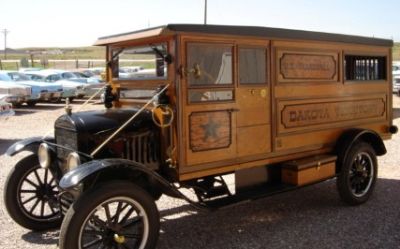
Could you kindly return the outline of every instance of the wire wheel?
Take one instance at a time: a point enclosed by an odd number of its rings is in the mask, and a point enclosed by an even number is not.
[[[104,182],[84,192],[72,205],[67,212],[63,221],[60,232],[60,238],[59,245],[60,249],[151,249],[155,248],[159,232],[159,214],[153,199],[150,194],[139,187],[129,182],[121,181]]]
[[[79,238],[81,238],[79,248],[83,249],[96,248],[144,248],[149,232],[149,223],[147,215],[142,206],[136,201],[127,197],[116,197],[101,204],[91,213],[81,229]]]
[[[26,215],[32,219],[39,221],[45,220],[58,219],[60,215],[59,205],[56,197],[59,193],[56,182],[49,169],[44,169],[40,167],[34,167],[29,171],[28,171],[18,184],[18,199],[21,209]]]
[[[349,174],[349,178],[351,189],[355,197],[361,197],[367,193],[370,188],[372,184],[374,173],[373,161],[372,161],[371,157],[368,153],[364,152],[360,152],[355,158],[350,168]]]
[[[339,165],[340,171],[337,180],[337,187],[341,198],[350,205],[358,205],[367,201],[372,193],[376,182],[377,174],[377,161],[374,149],[372,148],[370,144],[363,142],[358,142],[350,148],[342,165]]]
[[[62,217],[58,200],[59,191],[56,180],[49,169],[41,168],[36,155],[29,155],[18,162],[10,172],[5,183],[4,194],[4,201],[6,209],[15,222],[26,228],[33,230],[45,230],[60,227]]]

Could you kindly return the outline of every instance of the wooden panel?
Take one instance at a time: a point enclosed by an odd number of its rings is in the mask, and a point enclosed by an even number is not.
[[[288,52],[283,54],[280,60],[280,72],[284,80],[285,79],[321,79],[332,80],[336,74],[336,61],[334,57],[329,55],[316,55],[298,54]]]
[[[192,113],[189,117],[190,126],[190,149],[194,152],[224,148],[230,147],[232,140],[231,113],[227,111],[212,111],[210,112],[196,112]]]
[[[293,82],[300,82],[331,81],[337,82],[339,79],[338,75],[339,61],[339,52],[331,52],[327,51],[321,52],[298,50],[281,48],[277,48],[276,56],[277,78],[278,83]]]
[[[237,130],[237,137],[238,143],[237,147],[238,151],[238,156],[240,157],[244,156],[260,154],[267,153],[271,151],[271,137],[270,133],[271,127],[270,125],[257,125],[259,126],[239,127]]]
[[[288,134],[279,136],[275,140],[276,151],[286,151],[290,150],[301,151],[319,149],[333,145],[341,134],[348,129],[357,127],[363,129],[369,129],[374,131],[383,136],[383,135],[388,133],[387,129],[388,127],[387,123],[383,122],[379,122],[374,124],[360,124],[359,121],[357,125],[353,125],[351,124],[345,127],[337,128],[333,128],[322,130],[318,130],[316,129],[309,132],[293,133]]]
[[[207,164],[211,162],[218,162],[231,159],[236,157],[236,120],[235,113],[230,112],[225,109],[220,110],[191,112],[186,118],[187,122],[186,127],[188,134],[185,140],[186,146],[186,162],[185,169],[181,167],[180,171],[190,171],[191,167],[197,164]]]
[[[278,134],[296,131],[304,131],[319,128],[328,128],[337,125],[344,126],[354,122],[360,123],[363,120],[374,121],[386,119],[386,113],[385,109],[386,105],[386,95],[376,95],[374,96],[370,96],[347,98],[333,98],[319,99],[297,100],[278,101]]]
[[[242,87],[237,89],[237,105],[239,110],[237,113],[237,123],[238,127],[270,123],[270,99],[269,88],[265,87],[259,87],[255,86],[253,87]]]

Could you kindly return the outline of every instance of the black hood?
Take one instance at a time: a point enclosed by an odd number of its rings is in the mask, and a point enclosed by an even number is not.
[[[64,114],[66,115],[61,116],[56,120],[55,125],[56,128],[62,128],[77,132],[78,133],[85,133],[94,135],[109,131],[116,130],[136,113],[137,113],[138,109],[123,109],[110,109],[73,113],[70,115]],[[151,111],[145,110],[136,117],[123,131],[136,131],[142,128],[149,128],[154,126],[151,116]]]

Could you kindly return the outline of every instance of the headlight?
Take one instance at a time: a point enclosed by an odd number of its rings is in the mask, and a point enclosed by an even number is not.
[[[51,163],[51,152],[49,146],[45,143],[41,143],[38,149],[38,157],[39,163],[42,168],[49,168],[49,167]]]
[[[67,166],[69,170],[71,170],[75,168],[79,165],[81,164],[79,155],[77,154],[79,153],[73,152],[69,154],[67,158]]]

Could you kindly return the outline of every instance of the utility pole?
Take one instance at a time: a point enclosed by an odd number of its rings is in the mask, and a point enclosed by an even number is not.
[[[205,0],[204,16],[204,25],[208,24],[207,23],[207,0]]]
[[[7,35],[10,31],[6,29],[1,30],[2,34],[3,32],[4,38],[4,59],[7,60],[7,50],[6,52],[7,48]]]

